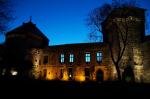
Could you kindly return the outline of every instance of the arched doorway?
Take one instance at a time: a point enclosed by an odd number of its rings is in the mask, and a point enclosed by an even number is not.
[[[99,70],[97,70],[96,76],[96,80],[102,82],[103,80],[103,72],[100,68]]]
[[[128,82],[134,82],[135,79],[133,69],[132,70],[131,66],[127,66],[124,70],[124,71],[122,75],[123,81]]]

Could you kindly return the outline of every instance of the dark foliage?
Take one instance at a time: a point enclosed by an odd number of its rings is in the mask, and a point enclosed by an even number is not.
[[[7,29],[9,22],[13,19],[11,14],[12,14],[11,4],[11,0],[0,0],[0,33],[4,33]]]

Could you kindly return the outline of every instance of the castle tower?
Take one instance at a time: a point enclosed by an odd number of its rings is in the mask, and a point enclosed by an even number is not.
[[[14,70],[18,73],[17,76],[20,76],[18,77],[23,78],[25,76],[27,77],[29,75],[29,71],[32,69],[33,65],[32,58],[32,54],[30,53],[33,48],[44,48],[48,46],[48,42],[49,42],[48,38],[37,28],[35,24],[32,23],[31,18],[30,21],[26,23],[24,23],[20,26],[6,33],[5,51],[5,55],[3,59],[4,59],[4,67],[9,74],[6,75],[11,75],[10,72],[10,71]]]
[[[143,71],[143,58],[142,54],[141,45],[144,40],[145,32],[145,9],[138,8],[134,7],[124,7],[122,8],[118,8],[112,11],[105,21],[102,23],[103,27],[103,30],[104,42],[109,43],[112,47],[112,51],[115,59],[117,60],[118,57],[121,53],[120,49],[121,50],[123,51],[123,54],[119,63],[121,73],[122,75],[127,65],[130,65],[133,70],[136,82],[140,82],[142,78],[141,78]]]

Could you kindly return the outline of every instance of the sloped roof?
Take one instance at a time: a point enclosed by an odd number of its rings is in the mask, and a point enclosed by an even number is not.
[[[6,33],[6,36],[10,34],[17,33],[25,33],[29,32],[41,37],[47,40],[49,39],[36,27],[36,24],[33,24],[31,21],[27,23],[24,23],[20,26]]]

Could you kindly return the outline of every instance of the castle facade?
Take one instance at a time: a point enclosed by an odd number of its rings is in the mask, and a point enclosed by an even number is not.
[[[90,81],[88,80],[94,81],[98,80],[99,81],[111,81],[117,79],[117,72],[114,64],[112,58],[109,46],[110,40],[111,40],[113,56],[114,60],[122,53],[117,54],[123,49],[124,51],[119,62],[119,66],[121,77],[125,77],[125,79],[131,78],[129,76],[134,76],[135,82],[150,82],[150,36],[145,36],[145,10],[140,8],[119,8],[112,11],[111,13],[102,24],[103,32],[103,36],[104,42],[89,43],[85,43],[71,44],[48,46],[49,41],[48,39],[36,26],[36,25],[31,22],[25,23],[11,31],[6,34],[6,40],[4,44],[0,46],[1,48],[0,54],[1,54],[0,62],[1,64],[1,74],[4,75],[8,72],[12,75],[18,75],[20,74],[25,75],[29,75],[36,79],[49,80],[62,80],[67,81],[71,80],[80,81]],[[132,69],[133,75],[131,75],[123,76],[126,72],[128,65]],[[126,42],[125,49],[124,46],[124,42]],[[24,72],[20,71],[23,70]]]

